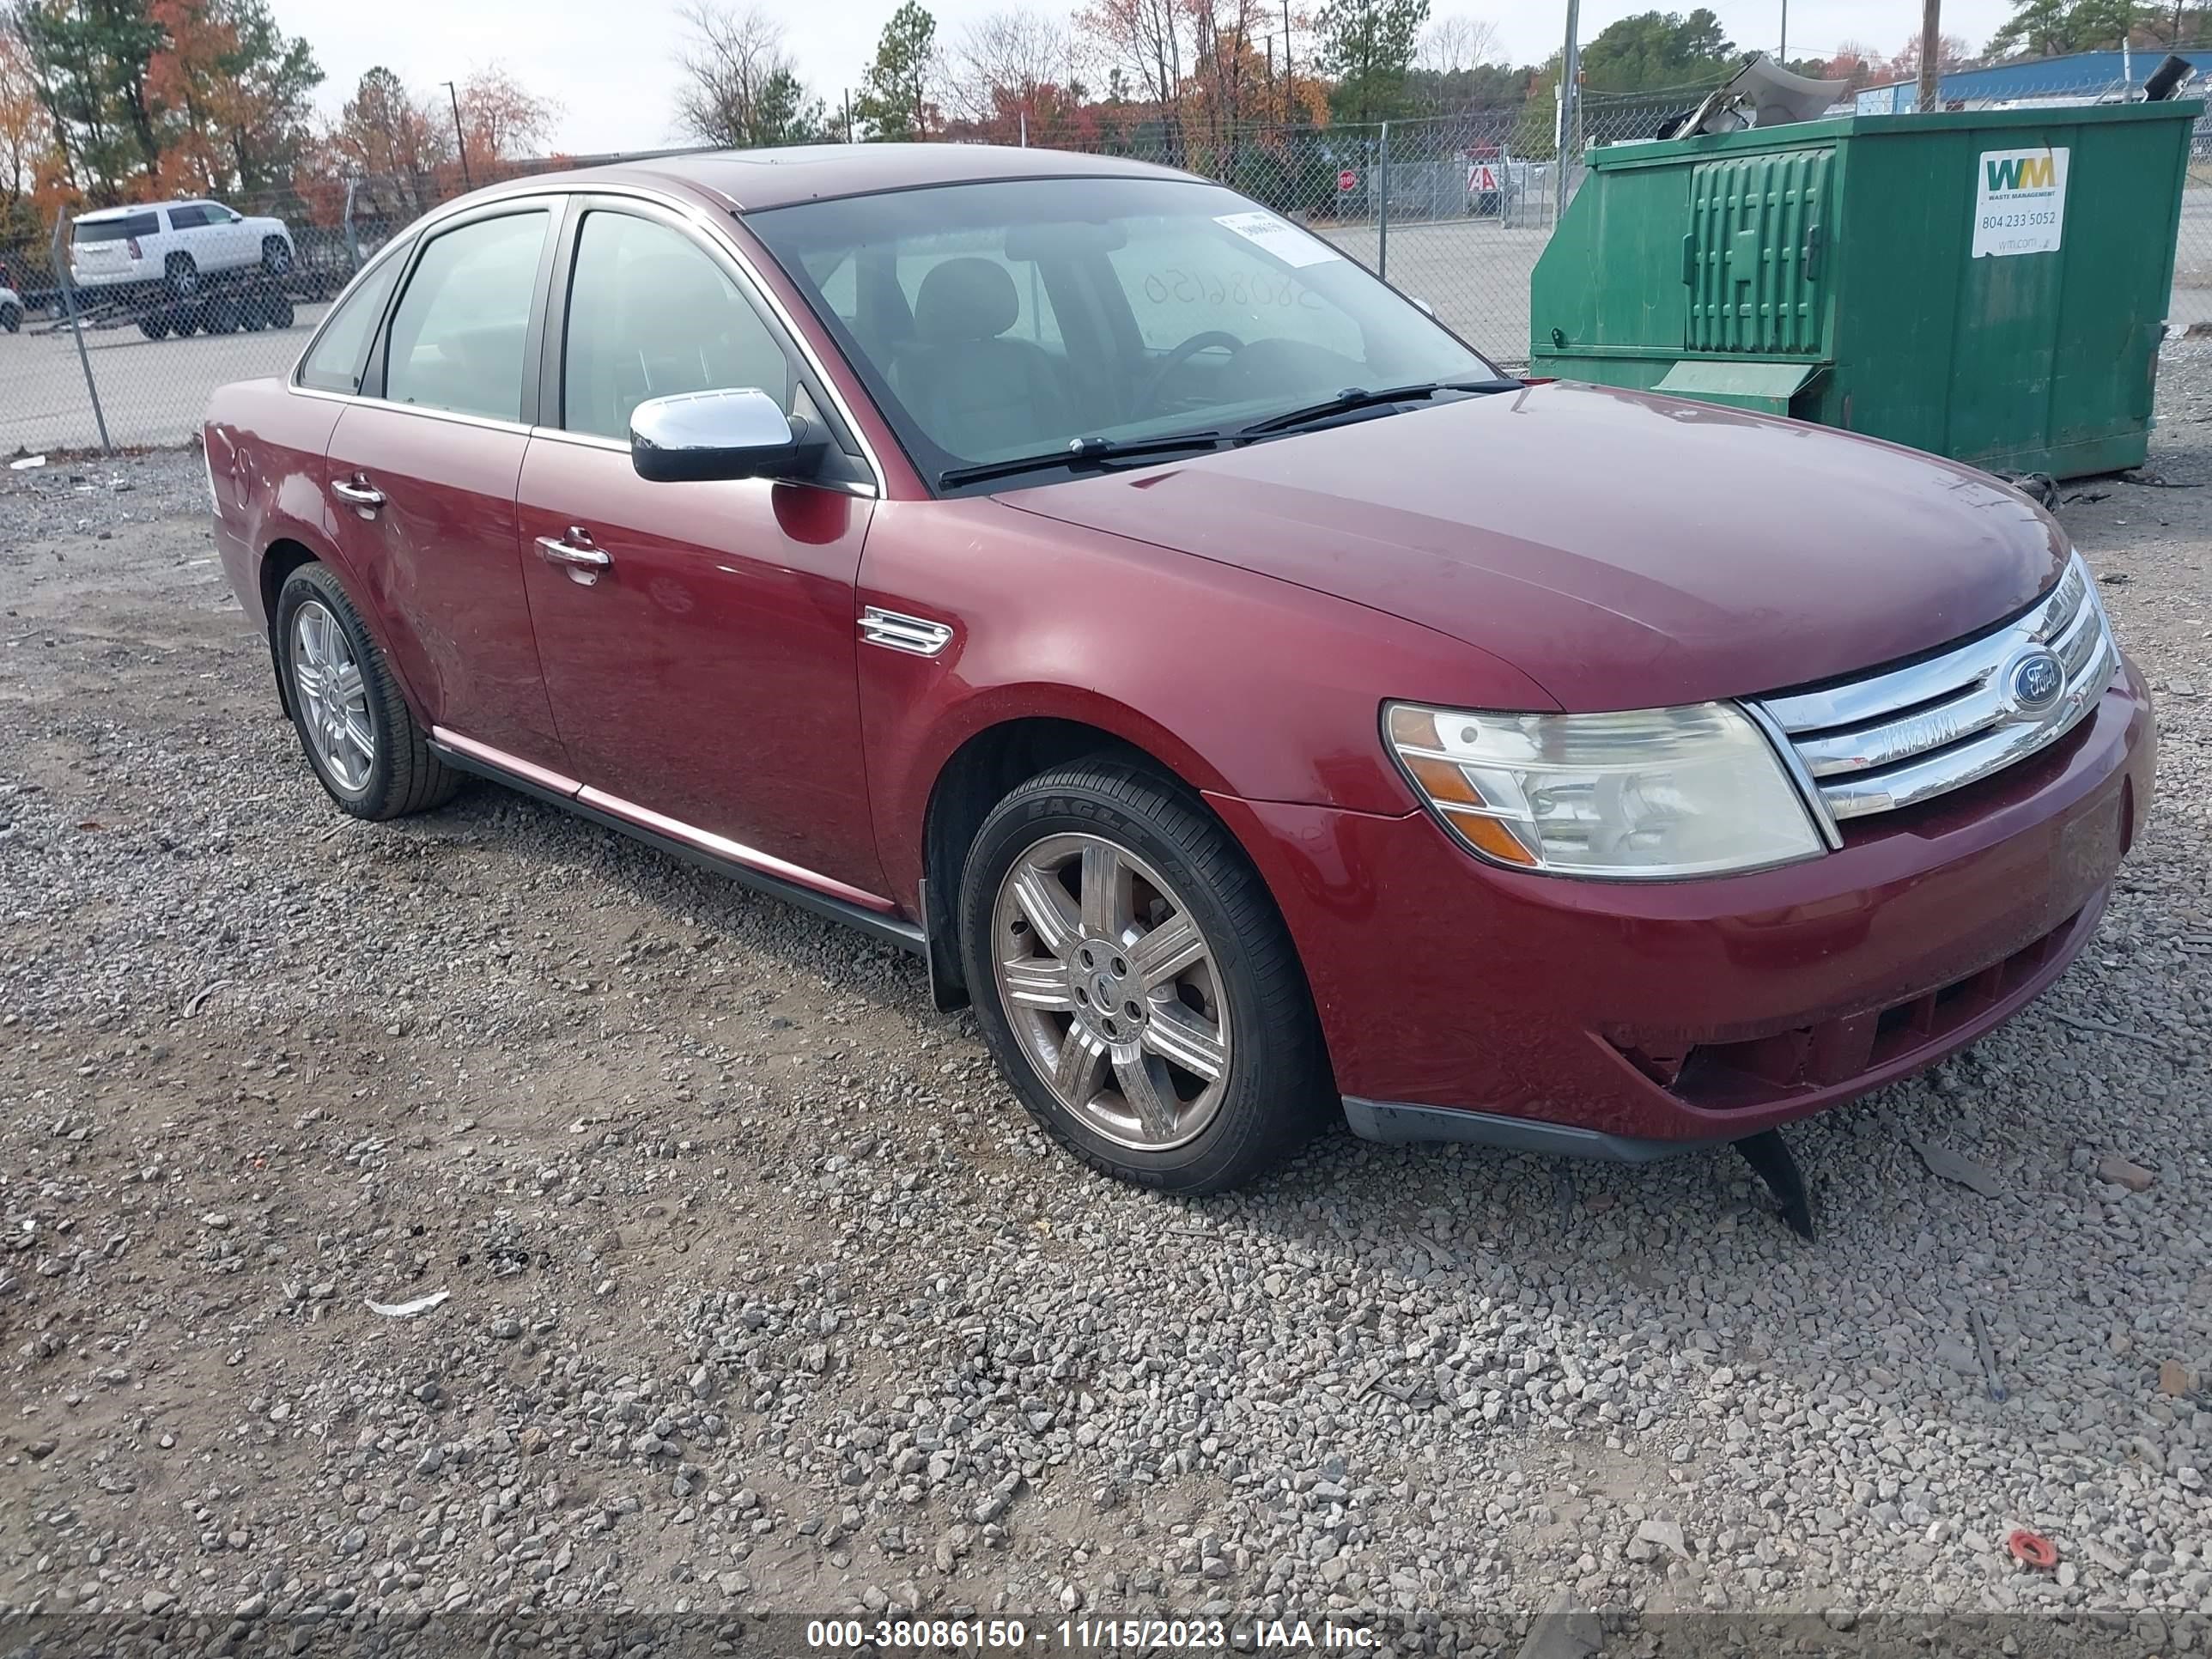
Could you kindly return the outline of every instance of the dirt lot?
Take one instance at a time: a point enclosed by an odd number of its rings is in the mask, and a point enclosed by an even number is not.
[[[1328,1139],[1256,1192],[1200,1205],[1163,1200],[1093,1180],[1048,1149],[993,1075],[970,1020],[934,1015],[915,962],[489,786],[405,823],[364,826],[325,803],[277,714],[266,659],[211,562],[196,456],[0,474],[0,1617],[33,1609],[259,1623],[360,1612],[520,1619],[611,1611],[1324,1613],[1390,1632],[1393,1652],[1510,1650],[1547,1607],[1802,1614],[1824,1639],[1886,1612],[2101,1611],[2147,1652],[2202,1646],[2212,1610],[2212,1136],[2205,1115],[2212,947],[2204,702],[2212,605],[2212,357],[2192,343],[2168,354],[2154,485],[2077,485],[2063,511],[2162,704],[2162,793],[2094,947],[2042,1003],[1966,1057],[1796,1133],[1824,1219],[1816,1246],[1789,1235],[1739,1161],[1698,1157],[1640,1171]],[[2057,1571],[2027,1572],[2005,1550],[2016,1525],[2057,1542]],[[1932,1175],[1912,1141],[1970,1160],[1971,1187]],[[369,1310],[438,1291],[451,1299],[410,1318]]]

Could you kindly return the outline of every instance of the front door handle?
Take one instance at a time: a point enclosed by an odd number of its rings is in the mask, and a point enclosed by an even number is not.
[[[353,507],[362,519],[372,519],[387,500],[383,493],[368,483],[364,477],[356,473],[355,478],[335,480],[331,486],[331,494]]]
[[[545,562],[562,570],[577,585],[588,586],[596,584],[601,575],[612,563],[607,553],[591,545],[587,532],[573,526],[564,537],[540,536],[534,543]]]

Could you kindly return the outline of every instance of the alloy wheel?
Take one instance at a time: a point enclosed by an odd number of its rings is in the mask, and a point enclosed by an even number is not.
[[[301,708],[302,728],[326,774],[343,790],[357,793],[366,787],[376,756],[374,732],[367,704],[367,688],[347,635],[331,610],[316,599],[301,603],[293,618],[292,676]]]
[[[1158,1152],[1198,1136],[1220,1109],[1231,1065],[1229,1010],[1213,951],[1187,904],[1150,866],[1127,849],[1093,835],[1064,833],[1037,842],[1017,858],[1000,884],[990,951],[1000,1001],[1017,1037],[1062,1106],[1099,1133],[1127,1147]]]

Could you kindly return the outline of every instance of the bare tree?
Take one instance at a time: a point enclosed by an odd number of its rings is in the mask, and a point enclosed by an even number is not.
[[[1188,52],[1188,10],[1182,0],[1091,0],[1076,17],[1076,26],[1097,80],[1111,85],[1116,70],[1138,90],[1139,96],[1179,124]]]
[[[690,31],[676,58],[685,78],[676,96],[676,120],[682,131],[706,143],[731,147],[763,146],[817,136],[824,117],[819,100],[808,100],[783,38],[783,26],[757,3],[736,9],[712,0],[693,0],[678,12]]]
[[[1065,88],[1072,76],[1073,46],[1066,30],[1049,16],[1028,9],[994,12],[969,24],[949,52],[944,70],[947,101],[960,118],[988,125],[1006,108],[1034,112],[1042,90]]]
[[[1462,14],[1435,20],[1421,35],[1416,55],[1416,66],[1443,76],[1501,61],[1504,56],[1498,24]]]

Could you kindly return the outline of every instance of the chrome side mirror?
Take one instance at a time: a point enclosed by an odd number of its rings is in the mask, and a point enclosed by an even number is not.
[[[633,466],[641,477],[657,482],[711,481],[768,477],[791,477],[810,471],[827,435],[803,417],[787,417],[778,401],[762,390],[750,388],[707,391],[647,399],[638,405],[629,419]]]
[[[1423,313],[1431,319],[1435,319],[1436,313],[1433,305],[1425,299],[1418,296],[1407,295],[1410,303]]]

